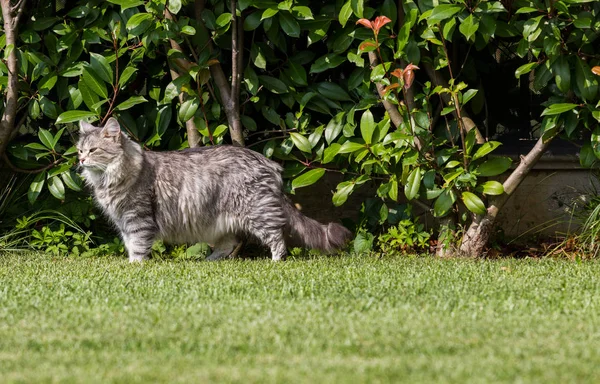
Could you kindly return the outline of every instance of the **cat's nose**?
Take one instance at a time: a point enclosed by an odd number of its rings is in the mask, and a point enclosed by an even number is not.
[[[80,157],[79,161],[80,159],[80,164],[84,164],[84,163],[86,159],[85,157]]]

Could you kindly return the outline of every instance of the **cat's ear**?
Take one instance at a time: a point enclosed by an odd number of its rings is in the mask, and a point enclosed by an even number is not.
[[[116,119],[112,117],[107,120],[102,130],[102,135],[107,138],[112,138],[115,142],[119,142],[121,137],[121,130],[120,125]]]
[[[95,127],[91,124],[83,120],[82,119],[79,123],[80,129],[80,134],[87,134],[91,133],[97,129],[96,127]]]

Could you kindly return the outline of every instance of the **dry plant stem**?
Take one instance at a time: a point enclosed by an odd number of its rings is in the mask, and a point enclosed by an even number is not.
[[[2,9],[2,13],[4,24],[4,32],[6,40],[6,47],[14,46],[7,59],[8,77],[6,94],[4,96],[4,112],[0,121],[0,156],[5,153],[8,143],[15,129],[15,123],[17,111],[18,97],[18,61],[16,51],[16,41],[18,34],[18,23],[27,0],[20,0],[14,7],[10,5],[10,0],[0,0],[0,6]]]
[[[544,142],[541,137],[527,155],[521,157],[521,162],[509,176],[503,184],[505,193],[490,200],[486,215],[476,216],[464,235],[460,249],[461,255],[472,256],[481,256],[492,232],[495,221],[500,210],[508,200],[533,167],[546,151],[551,141]]]

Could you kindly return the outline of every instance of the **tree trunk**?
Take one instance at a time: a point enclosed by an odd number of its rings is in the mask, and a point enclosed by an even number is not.
[[[18,98],[18,61],[16,51],[16,36],[18,35],[17,28],[19,19],[23,11],[25,0],[18,3],[15,7],[11,7],[10,0],[0,0],[4,25],[4,32],[6,39],[6,49],[12,48],[7,59],[8,77],[8,83],[5,97],[4,98],[5,107],[4,112],[0,121],[0,158],[4,155],[9,142],[13,134],[15,126]]]
[[[521,162],[510,175],[503,184],[504,190],[503,194],[490,199],[486,214],[475,217],[473,221],[465,233],[460,248],[460,255],[478,257],[482,256],[492,233],[497,215],[519,185],[525,178],[532,168],[546,151],[551,140],[550,138],[545,143],[541,137],[527,155],[521,157]]]

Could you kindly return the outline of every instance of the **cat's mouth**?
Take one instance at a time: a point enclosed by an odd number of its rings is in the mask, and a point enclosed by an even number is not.
[[[102,172],[106,170],[106,167],[99,164],[81,163],[79,165],[80,168],[87,170]]]

